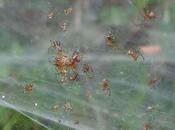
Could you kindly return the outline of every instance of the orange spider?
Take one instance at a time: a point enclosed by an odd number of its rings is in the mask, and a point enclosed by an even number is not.
[[[106,37],[105,36],[105,41],[106,45],[110,47],[114,47],[115,39],[111,32],[110,31]]]
[[[64,54],[63,54],[61,55],[60,55],[55,58],[55,62],[54,65],[55,65],[57,70],[58,70],[62,73],[67,73],[67,68],[68,70],[67,65],[69,61],[69,60],[68,56]]]
[[[68,67],[73,71],[75,71],[78,65],[78,63],[76,61],[71,58],[69,60]]]
[[[152,125],[149,123],[145,123],[144,126],[143,130],[148,130],[152,128]]]
[[[102,89],[106,94],[110,95],[111,94],[109,84],[109,80],[105,79],[104,78],[101,82]]]
[[[51,42],[52,44],[52,46],[51,47],[55,49],[57,51],[54,61],[53,65],[54,64],[57,71],[60,75],[61,81],[62,82],[64,82],[66,79],[66,75],[68,72],[68,70],[69,58],[67,54],[63,52],[63,49],[60,42],[56,41]]]
[[[33,89],[33,84],[29,83],[31,84],[26,84],[24,87],[24,93],[31,93]]]
[[[155,87],[159,80],[159,78],[153,78],[155,79],[150,79],[149,83],[148,84],[153,87]]]
[[[51,43],[53,44],[52,45],[51,47],[55,49],[57,51],[54,61],[53,65],[54,64],[57,71],[60,74],[61,82],[63,82],[68,79],[66,75],[72,71],[75,73],[73,75],[68,78],[73,81],[73,80],[77,80],[78,78],[78,73],[76,73],[76,71],[78,64],[81,60],[81,57],[79,52],[77,51],[73,52],[72,56],[69,56],[64,52],[60,42],[56,41],[55,41]]]
[[[77,67],[79,62],[81,61],[81,57],[79,52],[75,51],[72,56],[73,57],[69,58],[69,62],[68,65],[70,69],[74,71],[74,69],[75,71]]]
[[[56,70],[60,73],[61,81],[62,82],[64,82],[66,79],[66,75],[68,71],[68,66],[67,65],[69,61],[69,60],[68,56],[62,53],[63,54],[61,54],[56,57],[54,62],[56,62],[54,64],[56,68]]]
[[[80,53],[78,51],[74,51],[73,56],[72,54],[72,59],[76,61],[76,62],[80,62],[81,58]]]

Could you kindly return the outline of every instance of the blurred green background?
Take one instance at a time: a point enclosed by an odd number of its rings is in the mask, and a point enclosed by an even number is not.
[[[45,130],[44,128],[36,123],[29,119],[17,112],[13,110],[7,108],[1,107],[0,110],[0,129],[3,130],[24,130],[22,129],[31,130]]]
[[[48,105],[43,105],[38,112],[42,111],[43,113],[53,105],[57,100],[57,96],[52,95],[54,90],[59,91],[57,83],[56,74],[53,67],[48,62],[48,57],[47,48],[51,45],[49,41],[54,39],[63,41],[65,47],[69,50],[78,49],[82,52],[92,54],[92,57],[86,59],[95,66],[94,68],[102,74],[97,78],[98,84],[105,75],[111,82],[111,86],[113,97],[107,98],[102,95],[98,96],[99,88],[94,82],[90,83],[86,83],[86,87],[92,85],[97,94],[94,98],[101,102],[90,101],[99,107],[109,111],[112,116],[116,111],[125,116],[112,120],[113,118],[109,118],[109,123],[106,124],[107,127],[103,127],[103,118],[107,120],[109,115],[97,115],[100,117],[94,120],[101,123],[93,124],[99,125],[96,129],[103,130],[139,130],[143,128],[145,122],[151,122],[153,125],[153,130],[173,130],[175,126],[175,97],[174,93],[175,89],[175,78],[174,51],[175,47],[174,43],[175,23],[175,2],[171,0],[89,0],[85,1],[81,0],[5,0],[0,0],[0,79],[0,91],[1,97],[4,93],[7,98],[7,102],[19,106],[25,104],[23,111],[29,112],[32,108],[26,109],[31,105],[32,99],[23,95],[21,86],[28,82],[33,82],[42,86],[43,84],[52,85],[46,81],[53,82],[53,92],[46,87],[38,87],[38,93],[32,94],[40,103],[49,102]],[[40,124],[9,108],[4,107],[0,107],[0,129],[5,130],[46,130]],[[155,44],[163,48],[158,56],[154,56],[150,55],[145,57],[146,61],[144,65],[141,61],[133,62],[129,60],[125,55],[128,48],[144,45]],[[119,41],[119,46],[125,49],[116,53],[108,49],[103,45],[104,41],[104,36],[111,30]],[[142,16],[142,9],[147,5],[156,10],[157,18],[152,21],[139,26]],[[81,86],[81,83],[73,83],[71,90],[60,89],[61,92],[69,93],[68,101],[72,98],[79,99],[83,97],[82,90],[78,90],[77,86]],[[36,119],[52,129],[61,130],[69,130],[72,128],[66,126],[39,118],[36,116],[32,116],[33,119]],[[148,82],[149,80],[149,74],[158,75],[161,79],[158,89],[154,90],[149,90]],[[88,115],[86,110],[81,110],[81,104],[75,103],[79,116],[75,116],[80,119],[87,114],[89,119],[92,113]],[[59,25],[66,20],[69,21],[70,31],[65,33],[60,30]],[[159,106],[156,112],[145,114],[144,108],[150,105]],[[67,18],[64,14],[64,9],[70,7],[75,8],[75,13]],[[49,21],[47,17],[49,12],[54,12],[55,18]],[[108,60],[113,58],[117,54],[117,62]],[[39,97],[42,96],[47,97],[50,93],[53,97],[46,99]],[[20,85],[11,79],[12,76],[16,81],[21,80]],[[84,121],[90,126],[93,121]],[[99,58],[99,60],[93,59],[93,54]],[[38,79],[42,79],[45,83],[41,83]],[[103,63],[106,59],[110,64]],[[105,58],[106,54],[112,57]],[[66,113],[64,117],[70,117]],[[5,106],[2,101],[1,105]],[[8,94],[12,97],[8,98]],[[67,98],[59,97],[67,100]],[[131,89],[130,86],[135,87]],[[73,117],[69,118],[74,120]],[[123,76],[121,72],[124,72]],[[52,112],[50,115],[54,115]]]

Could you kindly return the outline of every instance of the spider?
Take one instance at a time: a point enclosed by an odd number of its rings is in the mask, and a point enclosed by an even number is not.
[[[154,79],[150,79],[148,84],[153,87],[155,87],[157,85],[160,78],[152,78]]]
[[[152,10],[145,8],[144,9],[144,20],[151,20],[156,18],[156,16],[155,12],[152,11]]]
[[[88,78],[92,78],[93,76],[90,74],[93,73],[93,69],[91,65],[87,64],[83,64],[83,73],[85,73]]]
[[[115,38],[110,31],[107,36],[105,38],[105,42],[107,46],[111,47],[115,47],[114,42],[115,44]]]
[[[150,6],[148,1],[146,2],[147,1],[144,2],[145,6],[143,9],[143,12],[141,12],[141,15],[143,15],[144,20],[151,20],[156,18],[156,13],[155,12],[151,10],[149,6]],[[128,0],[130,4],[132,4],[137,10],[138,8],[136,5],[135,1],[131,0]],[[139,10],[139,12],[140,12],[140,11]]]
[[[50,40],[51,44],[51,45],[48,49],[48,53],[50,48],[54,48],[57,52],[62,52],[63,51],[63,47],[61,46],[61,42],[59,41],[54,41]]]
[[[139,55],[136,51],[130,49],[129,51],[128,49],[128,54],[132,59],[136,61],[138,59]]]
[[[63,53],[61,53],[61,54],[56,56],[55,59],[54,64],[56,69],[60,75],[61,81],[62,82],[64,82],[66,79],[66,75],[68,72],[68,65],[67,65],[69,61],[69,59],[67,55]]]
[[[54,13],[52,12],[51,12],[47,15],[48,19],[52,19],[54,17]]]
[[[66,16],[72,13],[73,12],[73,8],[67,8],[69,9],[65,9],[64,12],[64,13]]]
[[[75,73],[68,78],[72,81],[78,80],[78,75],[79,77],[78,73],[74,72]]]
[[[80,62],[81,58],[80,53],[78,51],[74,51],[73,56],[72,54],[72,59],[76,61],[76,62]]]
[[[129,49],[128,52],[128,56],[131,57],[134,61],[138,61],[137,60],[140,55],[143,59],[144,62],[144,58],[139,48],[139,50],[131,49]]]
[[[145,123],[144,126],[143,130],[148,130],[152,128],[152,125],[149,123]]]
[[[93,72],[93,69],[91,65],[87,64],[83,64],[83,72],[85,73],[89,73]]]
[[[26,84],[24,87],[24,93],[31,93],[33,89],[33,84],[29,83],[31,84]]]
[[[55,57],[55,63],[54,64],[58,70],[60,70],[61,73],[66,73],[67,71],[67,65],[69,61],[69,59],[67,55],[66,54],[62,54],[60,55]]]
[[[65,112],[69,112],[73,110],[72,106],[71,106],[70,102],[66,102],[63,107]]]
[[[110,96],[111,94],[111,93],[109,85],[109,80],[105,79],[104,78],[101,82],[102,89],[106,94]]]
[[[71,70],[75,71],[77,67],[79,62],[81,61],[81,57],[79,52],[75,51],[72,55],[70,59],[69,57],[69,60],[68,65]]]

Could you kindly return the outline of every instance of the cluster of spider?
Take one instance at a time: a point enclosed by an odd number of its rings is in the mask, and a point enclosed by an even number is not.
[[[93,72],[94,72],[93,68],[90,64],[84,63],[83,62],[83,66],[82,63],[82,57],[79,51],[74,51],[72,55],[70,56],[66,53],[62,46],[60,41],[51,41],[51,45],[49,48],[49,49],[52,48],[56,50],[56,53],[55,58],[53,62],[54,67],[55,65],[56,70],[60,76],[61,82],[63,83],[69,80],[70,81],[76,81],[80,80],[79,72],[79,66],[81,66],[82,65],[82,68],[83,69],[80,69],[85,75],[85,80],[94,78],[94,76]],[[110,95],[109,81],[107,79],[103,79],[101,82],[102,89],[105,93],[106,94]],[[75,11],[72,7],[65,9],[64,12],[65,16],[67,16],[71,14]],[[68,30],[68,26],[67,22],[64,22],[60,27],[64,32]],[[48,15],[48,19],[52,20],[55,16],[56,15],[52,12],[51,11]],[[85,95],[89,97],[91,97],[91,93],[90,90],[88,90]]]
[[[62,45],[63,44],[59,41],[49,41],[51,42],[51,46],[48,49],[48,53],[54,50],[54,58],[52,61],[48,61],[51,62],[55,67],[56,71],[60,77],[60,82],[63,83],[67,82],[68,81],[78,81],[80,80],[80,76],[79,72],[81,71],[83,74],[85,78],[82,79],[89,80],[94,78],[94,72],[93,68],[90,64],[82,62],[82,56],[80,52],[78,51],[74,51],[71,56],[68,54]],[[61,110],[62,109],[66,112],[72,112],[73,110],[73,108],[70,102],[65,102],[62,106],[57,104],[51,107],[51,111],[56,112]],[[109,81],[105,79],[104,78],[101,82],[102,90],[107,94],[109,94],[110,90],[109,85]],[[35,84],[29,83],[24,86],[24,93],[28,93],[28,94],[32,93],[34,85]],[[73,11],[72,7],[64,10],[64,13],[66,16],[72,13]],[[63,23],[60,27],[64,32],[67,31],[67,23]],[[48,19],[52,20],[55,16],[56,15],[52,12],[51,11],[48,15]],[[87,90],[85,94],[85,96],[89,98],[92,96],[92,92],[89,90]],[[79,124],[79,120],[77,120],[73,123],[75,124]]]
[[[53,44],[48,48],[54,48],[56,50],[56,54],[54,59],[53,64],[55,66],[56,70],[60,76],[61,82],[63,83],[67,81],[68,80],[72,81],[76,81],[80,80],[79,76],[80,77],[78,72],[81,71],[85,74],[85,80],[91,79],[95,78],[94,77],[93,71],[94,72],[93,68],[90,64],[84,63],[80,63],[82,62],[82,58],[80,52],[76,51],[75,50],[71,56],[70,56],[64,51],[62,46],[61,43],[62,42],[54,41],[50,44]],[[105,93],[106,94],[110,95],[109,81],[107,79],[103,79],[101,82],[102,89]],[[91,95],[89,94],[91,93],[87,92],[88,97]],[[79,67],[77,66],[81,66],[82,64],[82,67]]]
[[[68,27],[68,22],[66,19],[63,23],[59,24],[59,28],[63,31],[66,32]],[[66,16],[71,15],[74,11],[75,10],[71,7],[64,10],[65,17]],[[54,12],[53,11],[49,12],[49,14],[47,16],[48,20],[51,20],[55,18],[56,16]]]
[[[117,44],[117,40],[116,37],[111,33],[113,32],[109,32],[105,37],[105,41],[106,45],[107,46],[115,50],[120,48],[118,46]],[[136,61],[141,57],[143,60],[144,63],[144,59],[145,59],[140,48],[138,47],[136,48],[131,48],[127,51],[127,55],[133,60]],[[156,17],[156,13],[148,7],[146,8],[144,8],[143,11],[144,15],[143,13],[143,20],[145,21],[149,21],[147,22],[154,20]],[[155,77],[157,78],[149,79],[151,80],[147,83],[151,86],[155,87],[159,79],[160,78]]]
[[[145,23],[144,22],[148,21],[148,22],[153,20],[157,18],[155,11],[153,11],[147,4],[147,7],[144,7],[142,13],[141,11],[142,18],[143,16],[143,21],[141,22]],[[116,38],[115,37],[111,32],[109,32],[105,39],[106,43],[106,45],[114,49],[118,48],[116,44],[117,42]],[[144,58],[140,49],[140,48],[135,49],[131,48],[133,49],[129,49],[127,53],[129,57],[133,59],[134,61],[138,61],[136,60],[141,56],[143,59],[144,61]],[[128,0],[132,5],[138,9],[135,5],[131,0]],[[142,23],[140,24],[141,26],[142,24]]]
[[[93,69],[91,65],[89,64],[83,63],[83,66],[82,63],[82,57],[79,51],[75,51],[70,55],[65,51],[60,41],[51,41],[51,45],[48,50],[52,48],[56,51],[54,58],[52,62],[55,67],[56,70],[60,77],[60,79],[62,83],[68,81],[76,81],[80,80],[79,71],[81,70],[85,75],[86,76],[85,80],[94,78]],[[110,31],[106,37],[105,35],[105,42],[107,46],[112,48],[115,49],[119,49],[117,45],[117,41],[116,39]],[[139,57],[142,57],[144,61],[144,58],[141,51],[140,52],[140,48],[134,49],[133,48],[128,50],[127,54],[132,60],[137,61]],[[143,18],[146,22],[147,21],[157,18],[155,12],[149,9],[144,8],[144,13]],[[101,82],[101,87],[105,94],[109,95],[111,94],[110,89],[109,80],[108,80],[104,78]],[[62,108],[63,108],[65,112],[69,112],[73,110],[72,106],[70,102],[66,102],[63,106]],[[26,84],[24,87],[24,92],[27,93],[31,93],[33,89],[33,84],[29,83],[31,84]],[[70,14],[74,11],[73,8],[69,8],[64,10],[64,13],[66,16]],[[64,22],[60,27],[63,31],[67,31],[67,22]],[[55,105],[50,109],[55,112],[59,111],[60,107],[59,105]],[[157,79],[152,79],[149,81],[149,85],[155,85],[159,79],[155,78]],[[147,130],[153,127],[151,125],[150,123],[145,123],[144,126],[144,130]],[[47,15],[48,19],[52,19],[56,16],[55,15],[52,11]],[[92,91],[88,90],[85,95],[88,97],[92,97]],[[154,107],[148,107],[149,112],[150,111],[154,110]],[[75,124],[79,124],[79,121],[76,121]],[[82,66],[80,70],[79,70],[80,66]]]
[[[117,40],[116,39],[110,31],[106,37],[105,35],[105,42],[108,47],[110,47],[115,50],[115,49],[119,49],[119,47],[117,45]],[[142,54],[140,48],[133,48],[129,49],[127,53],[129,57],[135,61],[138,61],[136,60],[140,57],[142,57],[143,59],[144,62],[144,58]]]
[[[82,57],[79,51],[74,51],[72,55],[70,56],[66,53],[62,46],[60,41],[54,41],[50,43],[52,44],[49,48],[49,49],[52,48],[56,50],[55,58],[54,59],[53,63],[56,69],[60,76],[61,82],[64,82],[68,80],[72,81],[76,81],[79,80],[79,76],[78,71],[79,73],[79,67],[82,60]],[[93,69],[91,65],[86,63],[83,63],[82,69],[81,69],[84,74],[86,75],[86,79],[94,78],[93,77]]]

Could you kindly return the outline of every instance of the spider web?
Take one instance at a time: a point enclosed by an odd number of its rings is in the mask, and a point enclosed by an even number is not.
[[[143,129],[144,124],[148,122],[152,124],[152,129],[161,129],[172,130],[174,127],[175,117],[174,106],[175,102],[174,87],[174,83],[170,77],[174,76],[174,71],[173,67],[167,67],[165,63],[174,64],[174,32],[170,34],[165,31],[161,30],[161,25],[159,28],[147,30],[148,37],[147,39],[150,43],[160,47],[162,49],[160,54],[156,55],[144,54],[145,62],[140,58],[136,61],[134,61],[128,57],[124,41],[120,40],[119,46],[123,47],[121,51],[114,50],[105,46],[104,39],[105,34],[109,31],[108,27],[98,26],[87,21],[81,24],[81,27],[77,29],[74,25],[74,20],[69,21],[70,26],[67,32],[58,31],[41,38],[39,38],[37,46],[33,44],[24,46],[22,53],[15,55],[11,52],[2,54],[0,64],[3,73],[0,80],[0,104],[13,109],[21,113],[41,125],[46,129],[59,129],[60,126],[65,126],[65,129],[90,130],[120,130],[124,129],[131,130],[138,130]],[[74,81],[66,83],[61,83],[59,75],[56,71],[54,65],[49,62],[48,58],[50,58],[48,51],[50,44],[49,40],[61,40],[66,51],[70,54],[76,50],[79,50],[82,55],[82,63],[87,63],[93,66],[95,78],[93,79],[78,81]],[[101,80],[105,78],[109,80],[111,92],[111,96],[106,95],[101,88]],[[155,87],[151,87],[148,83],[150,74],[161,76],[161,79]],[[115,35],[117,38],[122,39],[126,36],[128,41],[131,36],[128,32],[122,32],[118,31]],[[24,86],[29,83],[33,83],[33,91],[29,94],[23,92]],[[72,111],[66,112],[63,108],[66,102],[70,103],[73,109]],[[52,109],[54,105],[59,105],[58,111],[53,111]],[[87,90],[91,91],[92,95],[91,97],[86,96]],[[84,76],[81,70],[82,65],[80,64],[79,68],[80,76]],[[156,108],[153,110],[147,110],[150,106]],[[134,8],[128,3],[127,9]],[[55,4],[50,2],[49,6]],[[140,37],[136,37],[135,43],[138,38]]]

